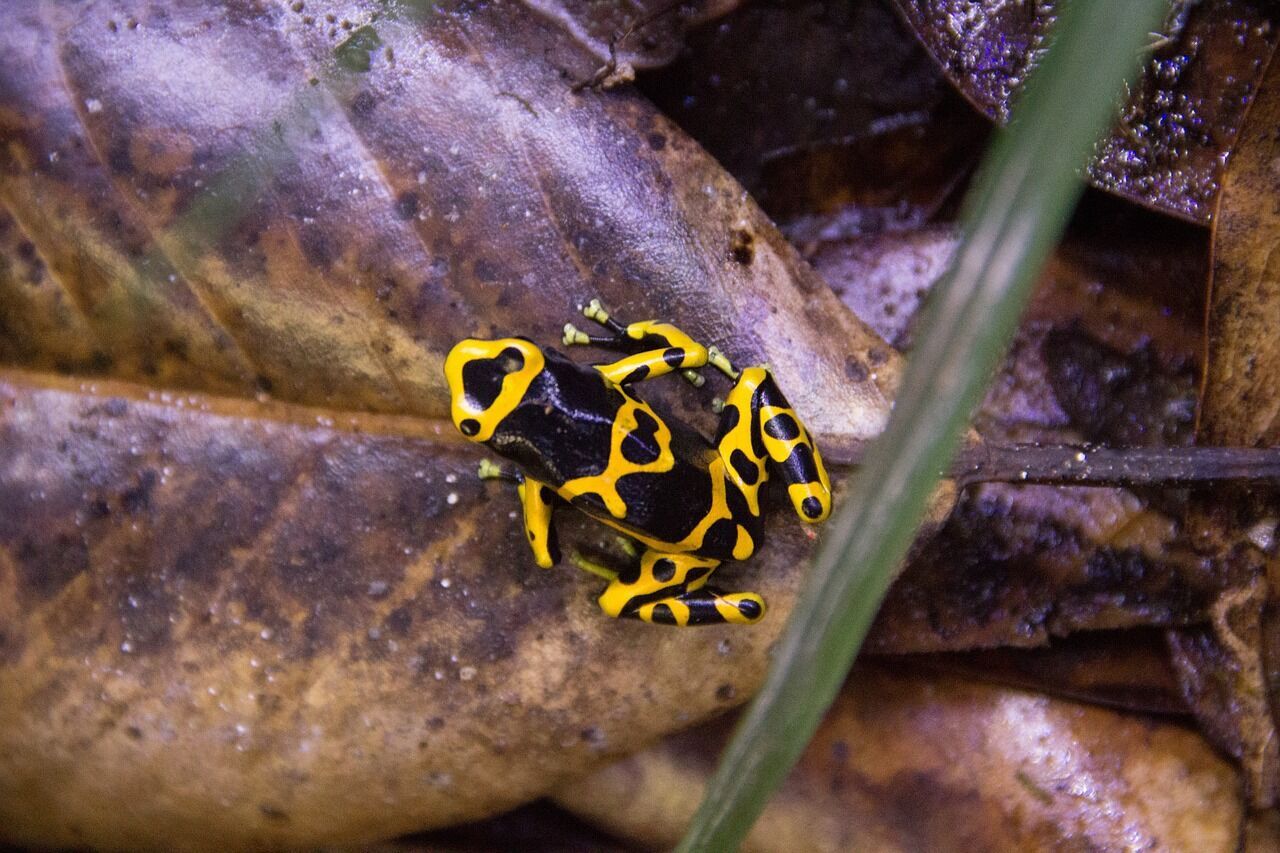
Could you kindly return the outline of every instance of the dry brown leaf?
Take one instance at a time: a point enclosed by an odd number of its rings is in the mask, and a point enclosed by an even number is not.
[[[776,613],[756,630],[669,631],[602,618],[594,603],[598,579],[535,569],[521,538],[514,495],[474,479],[477,455],[438,420],[447,412],[440,360],[466,334],[522,334],[552,344],[579,303],[598,295],[623,315],[667,317],[743,360],[767,360],[814,431],[834,442],[871,436],[885,422],[899,357],[843,307],[740,189],[697,145],[632,91],[571,91],[600,64],[599,46],[539,5],[419,5],[99,2],[74,7],[24,0],[8,10],[0,39],[0,239],[10,252],[0,266],[0,627],[0,831],[16,842],[73,846],[256,847],[366,839],[478,817],[530,798],[607,756],[621,754],[751,695],[805,566],[814,534],[779,522],[759,558],[731,570],[734,582],[764,591]],[[650,395],[705,428],[714,383],[699,392],[673,381]],[[565,513],[568,542],[607,548],[611,538]]]
[[[1251,814],[1246,825],[1242,848],[1244,853],[1280,853],[1280,811],[1274,809],[1269,811]]]
[[[0,538],[0,825],[11,840],[54,845],[256,847],[368,838],[472,819],[539,795],[564,778],[732,704],[755,690],[782,619],[768,619],[756,629],[659,630],[639,622],[605,620],[595,605],[600,580],[581,572],[539,570],[529,562],[512,495],[473,476],[480,454],[445,423],[367,415],[332,417],[323,411],[186,395],[158,395],[140,387],[9,373],[0,386],[0,490]],[[760,589],[782,613],[792,599],[812,539],[790,521],[771,525],[768,555],[731,570],[734,582]],[[565,513],[566,546],[607,547],[610,535]]]
[[[901,665],[860,665],[782,789],[767,808],[743,847],[747,851],[933,850],[1156,849],[1234,852],[1238,847],[1243,817],[1237,775],[1199,736],[1180,726],[1012,689],[970,684],[956,678],[923,678]],[[580,816],[625,837],[651,844],[674,843],[693,811],[730,727],[723,720],[669,739],[663,745],[560,789],[556,800]]]
[[[1208,308],[1205,367],[1198,421],[1198,441],[1209,444],[1272,446],[1280,444],[1280,349],[1275,341],[1280,299],[1271,258],[1280,230],[1275,201],[1278,190],[1275,129],[1280,112],[1280,64],[1272,62],[1246,117],[1238,145],[1227,168],[1213,236],[1213,275]],[[1233,547],[1233,582],[1215,601],[1209,628],[1172,634],[1170,640],[1186,694],[1204,728],[1225,751],[1239,759],[1245,771],[1251,803],[1259,807],[1280,805],[1280,665],[1274,657],[1280,653],[1280,585],[1275,540],[1280,505],[1273,493],[1238,489],[1228,500],[1206,495],[1194,506],[1188,522],[1208,547]]]
[[[1280,189],[1280,173],[1276,173],[1280,147],[1274,131],[1280,121],[1280,63],[1272,63],[1249,113],[1241,138],[1227,170],[1214,230],[1213,275],[1206,333],[1207,354],[1198,437],[1204,443],[1228,445],[1280,446],[1280,338],[1276,334],[1280,313],[1280,278],[1275,267],[1275,249],[1280,237],[1280,214],[1274,202]]]
[[[597,60],[541,17],[516,8],[459,15],[437,7],[420,22],[322,2],[251,16],[210,12],[197,4],[164,13],[140,2],[96,3],[64,21],[58,10],[27,2],[6,32],[0,122],[6,145],[1,197],[22,233],[96,340],[87,364],[47,343],[19,363],[169,385],[353,409],[434,416],[448,414],[440,363],[451,344],[468,333],[520,333],[553,342],[576,305],[595,295],[624,313],[675,319],[703,339],[733,343],[736,358],[769,361],[817,432],[871,436],[883,422],[897,358],[834,301],[734,182],[641,98],[624,92],[573,94],[570,84]],[[377,33],[367,73],[343,65],[354,32],[364,27]],[[8,353],[38,349],[20,337]],[[706,404],[685,393],[683,410]],[[5,291],[31,284],[8,277]],[[867,378],[850,382],[850,363]]]

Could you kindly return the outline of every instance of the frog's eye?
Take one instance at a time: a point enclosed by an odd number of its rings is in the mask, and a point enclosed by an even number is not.
[[[513,373],[523,368],[525,363],[525,359],[523,353],[519,350],[513,347],[506,347],[499,355],[496,360],[499,368],[503,374],[508,374]]]
[[[468,403],[473,411],[485,411],[494,403],[502,389],[503,381],[507,375],[521,370],[525,364],[524,354],[514,347],[505,347],[496,357],[474,359],[464,365],[462,371],[463,382]]]

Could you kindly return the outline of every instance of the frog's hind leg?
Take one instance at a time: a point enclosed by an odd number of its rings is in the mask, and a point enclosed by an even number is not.
[[[747,367],[737,374],[737,381],[725,399],[715,443],[726,464],[726,472],[744,494],[753,514],[759,514],[758,491],[772,469],[786,481],[789,498],[801,520],[813,523],[822,521],[829,515],[831,507],[830,481],[818,450],[796,412],[792,409],[765,366]]]
[[[706,586],[707,579],[720,561],[684,554],[668,554],[649,550],[644,553],[639,563],[618,574],[598,599],[601,607],[609,616],[638,618],[645,622],[683,626],[721,623],[750,624],[763,617],[765,609],[763,598],[751,592],[724,594]]]
[[[633,616],[649,623],[673,625],[682,627],[713,624],[754,624],[764,617],[765,607],[762,597],[754,593],[735,593],[725,594],[710,586],[651,602],[639,608]]]
[[[606,328],[611,334],[604,336],[594,336],[581,331],[571,323],[565,324],[563,340],[565,345],[594,345],[630,354],[612,363],[596,366],[613,383],[622,384],[653,378],[677,371],[696,386],[701,386],[704,380],[695,370],[708,364],[708,348],[674,325],[654,320],[646,320],[625,324],[618,322],[602,306],[599,300],[593,299],[583,310],[583,314]]]

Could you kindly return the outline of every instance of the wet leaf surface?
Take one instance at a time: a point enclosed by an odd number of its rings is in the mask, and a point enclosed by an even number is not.
[[[831,850],[1016,850],[1061,848],[1116,849],[1147,846],[1183,850],[1237,850],[1243,817],[1236,773],[1200,736],[1181,726],[1012,689],[973,684],[957,678],[923,678],[908,665],[860,665],[792,775],[762,817],[743,849],[750,851]],[[625,837],[663,845],[678,839],[730,727],[722,720],[670,739],[663,745],[561,789],[556,798],[570,810]]]
[[[1101,146],[1088,174],[1094,185],[1165,212],[1203,223],[1211,218],[1226,156],[1240,127],[1251,96],[1279,37],[1273,7],[1262,0],[1205,0],[1175,4],[1162,37],[1153,36],[1152,55],[1111,136]],[[1004,121],[1054,17],[1056,0],[1038,0],[1032,3],[893,0],[903,16],[960,91],[988,116]]]
[[[129,848],[167,843],[226,848],[354,841],[477,818],[537,796],[564,778],[740,701],[754,691],[812,547],[812,533],[781,522],[761,557],[735,569],[734,583],[761,590],[777,613],[755,630],[666,631],[602,618],[594,602],[599,579],[534,569],[515,518],[516,497],[473,476],[480,455],[447,428],[442,357],[464,335],[522,334],[552,344],[580,304],[597,295],[624,317],[669,318],[743,361],[768,361],[815,432],[835,443],[872,436],[885,420],[899,358],[828,291],[730,176],[636,93],[571,91],[601,60],[561,14],[537,7],[308,3],[163,6],[109,1],[74,7],[24,2],[9,10],[0,53],[0,307],[0,627],[0,826],[15,841]],[[715,390],[671,382],[647,395],[705,430]],[[613,538],[564,513],[566,544],[609,554]]]

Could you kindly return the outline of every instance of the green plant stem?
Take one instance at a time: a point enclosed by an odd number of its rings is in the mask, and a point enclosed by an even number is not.
[[[797,760],[840,687],[886,591],[926,511],[929,499],[997,362],[1005,350],[1033,282],[1064,226],[1082,189],[1078,172],[1113,116],[1122,81],[1138,67],[1143,44],[1167,7],[1167,0],[1074,0],[1064,4],[1044,59],[1032,75],[1010,127],[997,135],[964,208],[964,238],[950,272],[931,297],[915,350],[908,361],[898,400],[883,435],[873,444],[845,503],[827,526],[807,584],[784,631],[764,686],[741,720],[679,851],[727,851],[737,848],[771,795]]]

